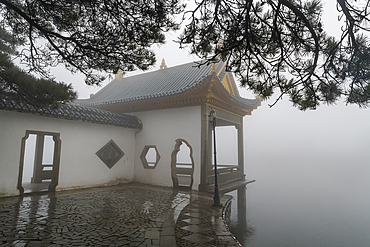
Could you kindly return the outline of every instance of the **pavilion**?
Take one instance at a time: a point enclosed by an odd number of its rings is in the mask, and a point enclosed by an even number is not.
[[[239,94],[233,75],[226,71],[224,62],[201,65],[198,61],[167,68],[163,60],[159,70],[128,77],[123,77],[122,73],[116,74],[115,79],[90,98],[77,100],[73,104],[63,105],[57,109],[36,109],[30,106],[0,99],[0,115],[2,139],[0,146],[0,196],[15,195],[25,193],[24,181],[28,141],[32,136],[35,140],[33,155],[31,184],[40,184],[47,183],[49,191],[107,185],[133,181],[149,184],[174,187],[185,187],[195,190],[212,191],[214,184],[214,167],[212,163],[212,127],[209,114],[213,108],[217,113],[217,126],[233,126],[237,129],[238,159],[237,164],[220,165],[218,169],[220,190],[227,191],[235,189],[248,183],[244,173],[243,140],[243,116],[248,115],[261,104],[262,98],[248,99],[242,98]],[[178,159],[183,146],[188,150],[186,162]],[[45,152],[49,152],[52,157],[47,163],[45,160]],[[46,148],[46,142],[52,143],[51,151]]]

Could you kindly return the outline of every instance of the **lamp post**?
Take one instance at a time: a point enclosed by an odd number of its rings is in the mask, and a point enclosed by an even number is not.
[[[219,192],[217,175],[218,175],[217,171],[217,167],[216,150],[216,136],[215,132],[216,122],[216,112],[213,108],[210,112],[209,116],[212,118],[213,135],[214,143],[214,153],[215,175],[214,194],[214,201],[213,206],[222,206],[221,202],[220,204],[220,199]]]

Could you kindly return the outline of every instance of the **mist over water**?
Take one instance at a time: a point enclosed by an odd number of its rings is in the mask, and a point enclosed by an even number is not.
[[[369,211],[370,203],[370,109],[360,109],[356,106],[345,106],[342,102],[335,106],[321,106],[315,111],[300,112],[285,99],[270,109],[267,104],[274,103],[270,100],[262,102],[262,106],[252,112],[252,116],[244,116],[244,148],[245,170],[248,179],[255,179],[256,182],[248,185],[247,194],[247,215],[239,220],[235,217],[236,209],[236,198],[233,204],[233,215],[232,230],[244,246],[365,246],[370,246],[370,215]],[[217,128],[217,164],[236,164],[237,159],[236,131],[234,127]],[[178,50],[178,44],[170,41],[176,39],[178,34],[166,33],[168,43],[160,48],[154,47],[158,60],[154,70],[158,69],[163,57],[169,67],[198,59],[188,55],[188,50]],[[329,35],[340,37],[342,22],[337,20],[340,14],[336,10],[336,1],[322,1],[324,5],[323,26]],[[73,82],[80,98],[88,98],[91,93],[95,93],[102,88],[86,86],[83,82],[84,76],[67,73],[58,68],[54,70],[54,75],[67,82]],[[238,90],[243,98],[254,98],[255,95],[248,94],[243,87]],[[246,223],[247,229],[241,226]]]
[[[237,219],[236,212],[237,199],[233,202],[231,230],[239,239],[243,246],[368,246],[370,242],[369,228],[370,224],[370,150],[370,110],[341,104],[334,106],[321,106],[318,110],[309,112],[301,112],[291,106],[289,102],[283,101],[271,109],[265,104],[252,113],[252,117],[245,117],[244,121],[245,172],[250,180],[255,178],[257,182],[247,185],[247,203],[246,228],[240,225],[245,219]],[[237,197],[235,191],[232,196]]]

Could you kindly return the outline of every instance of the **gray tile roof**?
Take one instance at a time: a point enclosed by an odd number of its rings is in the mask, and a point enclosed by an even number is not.
[[[140,100],[144,100],[176,95],[186,91],[203,81],[204,78],[210,74],[212,64],[198,66],[200,62],[192,62],[189,63],[164,69],[133,76],[124,78],[120,81],[114,80],[112,81],[89,99],[77,100],[76,99],[75,104],[89,105],[98,105],[104,103],[108,103],[127,102]],[[224,63],[220,62],[216,64],[216,71],[219,71]],[[220,76],[225,76],[225,73],[221,73]]]
[[[36,108],[32,106],[25,104],[17,102],[12,101],[8,101],[0,98],[0,109],[5,110],[16,111],[24,113],[30,113],[39,115],[43,116],[59,118],[61,119],[76,120],[93,123],[100,124],[110,125],[129,128],[136,129],[141,129],[142,125],[138,118],[134,116],[124,114],[114,113],[109,111],[86,107],[68,104],[61,104],[58,109],[48,108]]]
[[[183,93],[193,88],[201,83],[209,75],[213,64],[206,64],[199,66],[201,61],[198,62],[192,62],[168,68],[128,77],[124,77],[121,81],[115,79],[108,84],[89,99],[80,99],[75,101],[74,104],[79,105],[95,107],[101,105],[124,103],[146,100],[174,96]],[[225,91],[234,101],[253,109],[260,105],[262,99],[246,99],[241,97],[236,89],[236,96],[231,95],[225,88]],[[226,75],[226,71],[222,61],[215,64],[215,72],[220,75],[216,78],[218,78],[222,87],[223,87],[221,82]]]

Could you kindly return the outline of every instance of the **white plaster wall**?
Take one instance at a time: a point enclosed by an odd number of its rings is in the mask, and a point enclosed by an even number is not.
[[[29,114],[0,110],[0,196],[13,195],[19,194],[17,186],[21,147],[21,140],[25,135],[26,130],[42,131],[60,133],[61,145],[61,155],[59,175],[59,183],[56,189],[60,189],[78,186],[90,186],[107,183],[118,179],[133,180],[134,176],[135,142],[135,130],[119,127],[89,123],[79,121],[58,119],[50,117],[45,117]],[[95,153],[112,139],[122,150],[126,154],[110,169],[103,163]]]
[[[177,108],[133,113],[131,114],[139,117],[143,124],[143,130],[136,134],[136,148],[135,171],[135,181],[145,183],[173,187],[171,175],[171,154],[174,148],[176,140],[180,138],[186,140],[191,145],[193,152],[193,156],[195,165],[193,189],[197,190],[200,182],[201,140],[201,106],[194,106],[192,107]],[[140,154],[146,145],[156,145],[161,158],[155,169],[144,169],[140,159]]]
[[[22,134],[24,135],[24,133],[19,133],[17,135],[17,127],[13,124],[11,120],[10,113],[0,110],[0,174],[0,196],[12,195],[19,193],[17,188],[19,161],[21,142]]]

